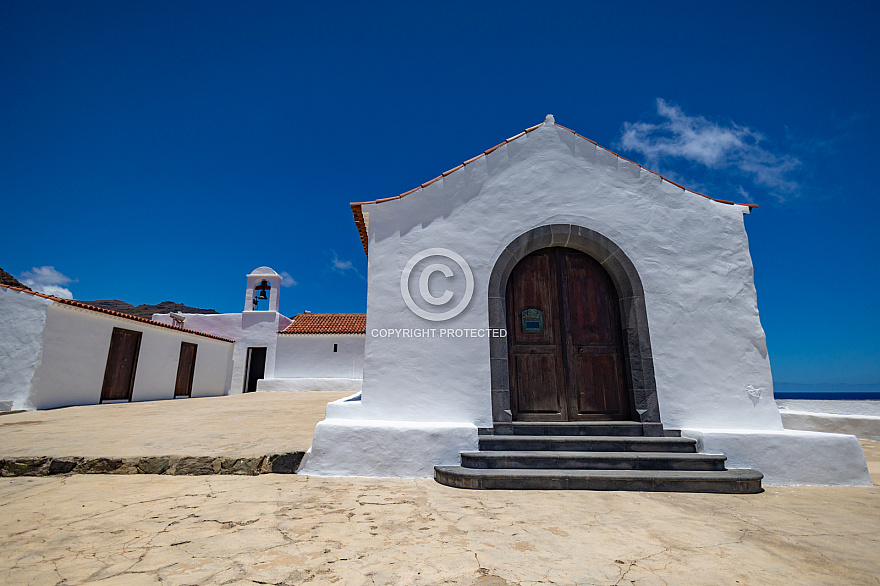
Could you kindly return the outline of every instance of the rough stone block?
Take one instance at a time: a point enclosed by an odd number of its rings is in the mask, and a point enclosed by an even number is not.
[[[171,461],[169,457],[144,457],[138,462],[137,467],[142,474],[164,474],[171,466]]]
[[[53,459],[50,463],[47,471],[48,475],[64,474],[72,472],[79,462],[75,459]]]
[[[219,458],[209,457],[182,457],[175,466],[169,473],[176,475],[207,475],[219,472],[214,470],[214,461],[217,460],[219,469]]]
[[[123,461],[119,459],[105,458],[98,458],[94,459],[85,460],[77,468],[77,473],[96,474],[111,473],[123,466]]]
[[[271,472],[277,474],[295,474],[304,456],[304,452],[291,452],[293,453],[276,454],[269,457],[269,464],[271,468]]]

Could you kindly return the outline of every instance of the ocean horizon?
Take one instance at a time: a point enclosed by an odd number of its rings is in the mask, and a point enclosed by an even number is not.
[[[852,400],[880,400],[880,384],[856,384],[834,383],[802,383],[774,382],[774,399],[808,399],[821,400],[825,399]]]

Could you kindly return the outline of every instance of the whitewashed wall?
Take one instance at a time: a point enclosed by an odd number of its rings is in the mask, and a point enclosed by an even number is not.
[[[12,409],[31,409],[28,398],[34,373],[42,358],[42,333],[46,318],[47,308],[53,301],[0,286],[0,400],[13,402]]]
[[[267,347],[265,378],[273,378],[275,374],[276,350],[278,331],[287,327],[290,323],[290,319],[274,311],[245,311],[241,313],[221,314],[181,314],[185,317],[184,328],[235,340],[232,373],[227,390],[227,394],[239,394],[243,392],[248,347]],[[161,323],[174,324],[170,314],[153,314],[152,319]]]
[[[780,418],[772,396],[772,380],[764,333],[759,318],[742,207],[722,204],[683,190],[553,124],[547,124],[423,189],[397,200],[364,206],[369,215],[369,284],[363,401],[357,417],[382,418],[392,411],[398,419],[472,422],[479,426],[491,426],[489,341],[485,338],[455,339],[376,338],[370,335],[375,328],[488,327],[488,278],[500,254],[511,241],[531,229],[552,224],[570,224],[596,230],[622,249],[633,262],[644,286],[661,416],[667,427],[731,427],[782,429]],[[474,273],[475,293],[465,312],[441,324],[421,319],[406,307],[400,292],[400,275],[407,261],[419,251],[436,247],[452,249],[464,258]],[[439,285],[457,292],[464,289],[459,273]]]
[[[142,336],[132,397],[132,401],[141,401],[173,398],[180,351],[181,341],[194,343],[198,345],[192,397],[220,395],[225,394],[231,372],[232,343],[151,325],[146,323],[53,302],[47,309],[43,338],[42,360],[35,373],[29,399],[31,408],[41,409],[99,403],[113,327],[142,332]]]
[[[365,336],[353,334],[340,335],[322,334],[278,334],[275,368],[275,378],[338,378],[363,379],[363,365]],[[337,352],[332,351],[335,343],[337,347]]]
[[[722,204],[684,190],[555,125],[551,117],[544,125],[403,198],[362,206],[368,216],[369,272],[363,391],[361,401],[332,404],[333,417],[317,425],[313,457],[306,463],[305,472],[326,475],[352,472],[345,464],[364,443],[365,428],[394,449],[407,450],[418,446],[393,443],[396,431],[417,422],[445,422],[448,446],[476,441],[476,428],[492,426],[489,338],[377,337],[371,334],[380,329],[488,328],[488,282],[493,267],[508,244],[531,229],[554,224],[570,224],[599,232],[620,248],[634,264],[644,288],[660,414],[665,427],[782,430],[781,419],[772,394],[772,378],[764,331],[760,322],[742,206]],[[446,322],[431,322],[412,313],[401,296],[401,274],[409,259],[430,247],[450,249],[465,259],[473,273],[475,295],[462,313]],[[466,287],[461,270],[450,277],[432,276],[435,297],[447,289],[455,292],[449,307],[456,304]],[[396,469],[390,453],[383,464],[356,472],[368,476],[417,475],[416,468]],[[452,449],[439,458],[426,444],[423,455],[438,464],[458,462]],[[417,300],[417,305],[433,313],[438,310]],[[364,427],[362,421],[387,422]],[[471,432],[455,425],[471,425]]]

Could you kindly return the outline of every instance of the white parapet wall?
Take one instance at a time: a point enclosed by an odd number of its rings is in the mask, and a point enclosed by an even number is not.
[[[781,415],[785,429],[827,432],[853,435],[861,439],[880,441],[880,416],[810,412],[804,411],[795,411],[783,409]]]
[[[712,454],[724,454],[727,458],[726,467],[731,468],[750,468],[764,473],[764,483],[772,485],[868,486],[872,484],[863,452],[857,438],[852,435],[791,430],[773,431],[734,429],[681,429],[682,436],[697,440],[697,451]]]
[[[275,377],[283,379],[363,379],[363,371],[365,336],[361,334],[279,334],[277,342],[277,355],[275,367]]]
[[[460,463],[460,454],[464,451],[474,451],[478,449],[478,429],[472,424],[452,422],[424,422],[377,420],[325,419],[316,426],[313,445],[307,454],[298,473],[319,476],[348,476],[418,478],[433,476],[434,465],[455,465]],[[353,444],[361,446],[356,450],[350,449]]]
[[[346,378],[276,378],[258,380],[257,387],[258,392],[304,391],[360,392],[362,385],[362,379]]]

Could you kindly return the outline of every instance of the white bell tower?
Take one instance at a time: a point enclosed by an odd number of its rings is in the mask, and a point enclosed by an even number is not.
[[[249,312],[257,311],[278,312],[279,307],[280,287],[282,277],[271,268],[263,266],[255,269],[247,276],[247,286],[244,311]]]

